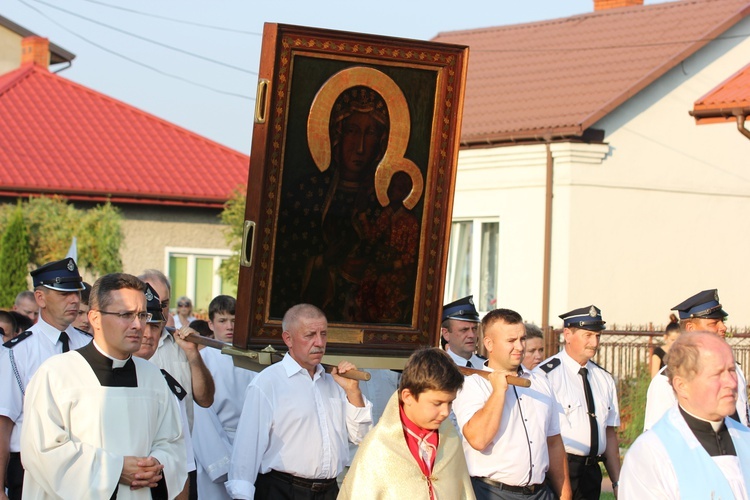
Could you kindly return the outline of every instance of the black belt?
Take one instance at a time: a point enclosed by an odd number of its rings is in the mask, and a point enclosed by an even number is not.
[[[596,456],[581,456],[567,453],[567,455],[569,462],[583,463],[586,466],[597,464],[600,462],[605,462],[606,458],[600,455]]]
[[[270,470],[267,474],[269,476],[280,480],[284,482],[308,489],[314,492],[325,492],[337,484],[337,478],[327,479],[310,479],[302,478],[286,473],[274,470]]]
[[[515,493],[526,495],[531,495],[542,490],[544,488],[544,484],[536,484],[524,486],[515,486],[496,481],[486,477],[480,477],[472,476],[473,478],[499,489]]]

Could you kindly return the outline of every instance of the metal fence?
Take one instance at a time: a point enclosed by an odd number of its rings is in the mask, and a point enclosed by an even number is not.
[[[601,337],[600,347],[594,361],[606,369],[618,380],[636,377],[638,369],[646,369],[654,348],[661,344],[662,332],[640,331],[603,331]],[[733,349],[736,361],[743,367],[743,371],[746,375],[750,375],[750,333],[736,333],[725,338]],[[555,331],[556,338],[559,338],[561,331]]]

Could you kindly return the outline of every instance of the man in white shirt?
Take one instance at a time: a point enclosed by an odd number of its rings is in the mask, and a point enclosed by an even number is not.
[[[750,483],[750,429],[730,417],[736,410],[738,380],[735,363],[731,349],[722,339],[711,333],[703,332],[683,333],[670,349],[667,373],[677,398],[678,406],[670,409],[651,429],[637,438],[626,455],[620,479],[619,500],[702,498],[731,498],[747,500]]]
[[[83,287],[82,280],[75,262],[71,257],[43,265],[31,272],[34,288],[34,296],[41,312],[39,319],[29,330],[8,341],[0,354],[0,407],[0,485],[7,484],[9,500],[21,500],[24,470],[21,464],[20,449],[20,434],[24,417],[23,406],[26,389],[31,378],[43,362],[53,355],[83,347],[91,341],[91,337],[75,329],[72,324],[77,317],[80,300],[80,291]],[[4,491],[0,486],[0,500],[7,500]]]
[[[159,339],[167,319],[163,313],[158,295],[150,285],[146,284],[145,296],[147,301],[147,311],[151,316],[144,328],[140,349],[132,355],[149,361],[156,351]],[[189,474],[196,470],[196,459],[191,434],[188,430],[188,423],[186,407],[185,403],[187,392],[174,377],[165,370],[160,369],[179,406],[186,454],[186,469]],[[187,500],[191,498],[196,498],[197,490],[191,497],[190,485],[187,480],[182,491],[177,497],[178,500]],[[175,332],[176,338],[180,338],[178,342],[181,347],[188,350],[197,349],[197,344],[181,340],[181,332]]]
[[[229,471],[232,449],[248,386],[257,373],[234,365],[232,357],[215,348],[203,348],[200,353],[215,380],[216,388],[213,404],[208,408],[195,407],[194,440],[197,463],[197,476],[198,498],[215,500],[230,499],[224,485]],[[208,310],[209,318],[208,324],[216,340],[231,344],[234,330],[236,306],[236,298],[226,295],[219,295],[210,302]]]
[[[723,308],[719,301],[718,291],[714,288],[697,293],[671,309],[677,311],[680,319],[680,329],[684,332],[704,331],[712,333],[723,339],[726,334],[727,328],[725,323],[728,313]],[[678,404],[673,390],[667,379],[666,365],[652,380],[648,388],[644,422],[644,430],[648,430],[671,408]],[[730,416],[744,425],[748,425],[748,413],[747,382],[739,363],[736,368],[740,388],[736,406],[736,411]]]
[[[478,369],[482,369],[485,359],[475,353],[477,346],[480,318],[473,302],[472,295],[447,304],[443,308],[441,331],[443,340],[447,343],[446,351],[457,365]]]
[[[191,353],[190,357],[177,343],[173,335],[164,328],[159,339],[156,352],[150,361],[168,372],[177,379],[181,386],[187,390],[186,405],[189,424],[192,431],[193,419],[193,401],[200,406],[205,408],[211,406],[215,389],[214,380],[197,351]],[[146,270],[138,277],[153,288],[160,298],[164,317],[170,319],[169,306],[171,298],[171,285],[167,277],[160,271],[153,269]]]
[[[575,499],[598,500],[600,496],[602,476],[599,462],[604,462],[616,494],[620,470],[619,448],[616,430],[620,423],[618,401],[613,377],[605,370],[591,360],[597,352],[601,331],[605,328],[600,309],[593,305],[571,311],[562,315],[565,346],[561,352],[540,363],[533,372],[547,377],[557,399],[556,410],[560,424],[560,430],[567,454],[571,487]]]
[[[252,382],[248,388],[234,443],[227,490],[233,499],[285,499],[334,500],[339,492],[336,478],[348,462],[348,440],[358,445],[372,426],[372,406],[362,395],[357,381],[339,376],[356,367],[350,363],[343,361],[327,375],[320,363],[325,352],[328,325],[324,313],[316,307],[308,304],[300,304],[289,308],[282,321],[282,337],[289,350],[281,361],[263,370]]]
[[[467,378],[454,403],[454,412],[463,436],[463,447],[477,500],[502,499],[513,500],[520,497],[538,500],[571,499],[571,493],[564,447],[555,410],[556,402],[550,386],[544,376],[524,370],[521,365],[525,344],[525,328],[520,314],[507,309],[498,309],[490,312],[483,318],[484,344],[490,357],[484,370],[491,372],[487,380],[475,374]],[[532,381],[529,388],[510,386],[507,381],[507,375],[521,376]]]

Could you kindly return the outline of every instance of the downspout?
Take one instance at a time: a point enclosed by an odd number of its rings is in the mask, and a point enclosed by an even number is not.
[[[557,353],[557,339],[553,338],[552,331],[549,323],[550,301],[551,261],[551,238],[553,207],[553,159],[551,151],[551,137],[545,138],[546,156],[545,210],[544,246],[543,282],[542,301],[542,329],[545,334],[545,353],[549,356]]]
[[[739,132],[747,138],[750,139],[750,130],[746,129],[744,125],[746,119],[746,115],[741,113],[742,112],[735,111],[735,116],[737,120],[737,127]]]

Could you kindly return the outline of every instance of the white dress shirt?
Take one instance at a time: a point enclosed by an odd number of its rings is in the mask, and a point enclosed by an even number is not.
[[[482,370],[484,366],[486,360],[480,357],[474,353],[472,355],[468,360],[462,357],[451,351],[449,345],[446,347],[446,351],[451,357],[458,366],[466,367],[468,362],[470,361],[472,365],[471,368]]]
[[[187,395],[184,399],[190,429],[192,432],[194,410],[193,405],[192,377],[191,368],[186,354],[179,346],[172,335],[165,329],[163,329],[158,344],[156,351],[150,361],[166,371],[177,380],[182,387],[187,391]]]
[[[38,322],[29,329],[32,333],[29,337],[15,337],[16,341],[11,348],[1,350],[0,355],[0,388],[0,414],[9,418],[16,424],[11,432],[10,452],[20,452],[20,434],[23,417],[23,407],[24,393],[31,378],[42,363],[52,356],[62,353],[62,344],[59,340],[61,331],[48,324],[40,315]],[[69,347],[71,351],[81,348],[88,344],[93,338],[70,326],[65,330],[69,338]]]
[[[566,452],[577,456],[589,456],[591,444],[590,424],[582,377],[578,374],[582,366],[568,355],[566,351],[562,351],[539,364],[533,372],[547,377],[558,401],[556,407],[559,418],[560,431],[565,445]],[[619,427],[620,419],[616,389],[613,377],[604,369],[589,360],[585,366],[588,371],[588,378],[594,399],[596,420],[598,426],[599,448],[594,455],[601,455],[606,448],[606,427]]]
[[[274,470],[309,479],[334,479],[349,462],[348,440],[358,445],[372,426],[372,404],[365,399],[365,407],[359,408],[349,403],[343,389],[318,365],[313,377],[288,354],[281,361],[263,370],[252,382],[248,388],[234,443],[228,481],[225,488],[233,499],[254,499],[256,475]]]
[[[649,430],[669,409],[677,406],[677,401],[672,387],[665,373],[666,367],[665,365],[652,380],[648,386],[644,423],[644,431]],[[737,411],[740,421],[744,425],[748,426],[748,413],[747,382],[739,364],[737,364],[738,387],[743,389],[738,390],[738,398],[736,404]]]
[[[554,408],[556,404],[554,395],[548,382],[543,376],[524,370],[522,377],[531,380],[531,387],[527,388],[511,386],[507,389],[500,426],[497,433],[489,445],[482,451],[476,450],[463,438],[463,446],[470,476],[487,477],[503,483],[515,486],[523,486],[543,483],[549,466],[549,457],[547,445],[547,437],[560,434],[559,423]],[[484,407],[492,392],[491,382],[477,375],[471,375],[465,379],[463,387],[459,392],[453,406],[459,427],[462,429],[475,413]],[[488,367],[484,368],[488,371],[493,371]]]

